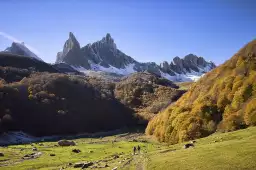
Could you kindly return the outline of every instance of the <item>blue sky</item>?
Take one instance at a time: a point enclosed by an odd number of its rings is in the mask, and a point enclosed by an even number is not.
[[[248,42],[256,38],[256,1],[252,0],[153,0],[131,0],[127,1],[115,0],[41,0],[0,0],[1,11],[0,22],[0,51],[10,45],[10,41],[3,37],[4,33],[24,42],[36,50],[44,61],[54,63],[57,51],[61,51],[70,31],[74,33],[81,46],[99,40],[108,33],[113,37],[119,49],[139,61],[154,61],[158,64],[164,60],[171,61],[173,57],[178,56],[182,57],[189,53],[193,53],[220,64],[231,57],[236,51]]]

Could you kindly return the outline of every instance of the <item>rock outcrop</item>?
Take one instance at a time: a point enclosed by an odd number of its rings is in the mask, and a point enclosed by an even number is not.
[[[56,63],[60,63],[62,62],[67,63],[74,66],[80,66],[85,68],[88,69],[90,68],[90,66],[87,59],[83,56],[81,51],[79,42],[76,39],[73,33],[71,31],[69,34],[69,38],[65,43],[62,52],[58,52],[57,54],[57,58]]]
[[[166,61],[160,64],[161,68],[163,71],[164,72],[173,75],[174,72],[179,74],[183,74],[195,72],[200,73],[205,73],[216,67],[216,65],[212,62],[207,62],[203,57],[199,57],[193,54],[189,54],[184,57],[184,59],[178,58],[180,57],[175,57],[170,63],[170,64]]]

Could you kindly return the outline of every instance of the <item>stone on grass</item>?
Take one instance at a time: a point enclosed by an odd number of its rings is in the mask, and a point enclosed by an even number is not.
[[[72,152],[76,153],[80,153],[82,151],[78,149],[73,149]]]
[[[93,162],[87,162],[86,164],[85,162],[82,168],[83,169],[87,168],[93,165]]]
[[[4,155],[1,151],[0,153],[0,157],[3,157]]]
[[[93,165],[93,162],[79,162],[81,163],[76,163],[74,164],[74,168],[80,168],[84,169],[89,167]]]
[[[113,156],[113,159],[115,159],[119,158],[119,154],[118,156],[117,154]]]
[[[74,168],[82,168],[84,164],[84,162],[79,162],[81,163],[76,163],[74,164]]]
[[[58,140],[58,145],[63,146],[75,146],[75,142],[73,141],[64,140],[60,140],[59,142]]]
[[[31,149],[33,150],[31,151],[37,151],[37,148],[35,147]]]
[[[49,155],[51,156],[56,156],[56,155],[52,153],[52,154]]]
[[[40,157],[42,154],[42,152],[36,152],[38,153],[33,153],[24,155],[22,158],[25,159],[31,159]]]

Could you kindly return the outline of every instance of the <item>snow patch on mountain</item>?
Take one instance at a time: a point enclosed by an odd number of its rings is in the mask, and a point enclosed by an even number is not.
[[[134,64],[128,64],[125,68],[121,68],[119,69],[115,67],[112,66],[108,67],[104,67],[100,65],[96,64],[91,64],[91,66],[92,70],[97,71],[101,71],[113,73],[124,75],[128,75],[132,73],[137,72],[132,68],[134,68]]]
[[[94,62],[89,62],[91,67],[91,69],[85,69],[84,67],[78,66],[72,66],[72,68],[73,68],[80,72],[84,73],[84,74],[89,76],[94,75],[98,75],[95,73],[113,73],[115,74],[124,76],[137,72],[134,68],[135,64],[129,64],[124,68],[119,69],[115,67],[112,66],[108,67],[104,67],[98,64],[92,63]],[[190,73],[182,74],[175,73],[175,75],[173,76],[167,73],[165,73],[160,70],[161,77],[162,77],[175,82],[187,82],[196,81],[201,78],[204,74],[206,72],[209,70],[211,70],[211,68],[207,66],[208,67],[203,68],[199,68],[200,72],[191,71]]]
[[[202,74],[196,72],[194,73],[181,74],[177,74],[174,76],[172,76],[166,73],[164,73],[161,71],[160,70],[161,76],[162,77],[163,77],[171,81],[178,82],[187,82],[196,81],[201,78],[204,74],[200,73]]]

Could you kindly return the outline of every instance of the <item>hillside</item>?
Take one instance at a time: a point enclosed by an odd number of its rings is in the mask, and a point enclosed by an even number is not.
[[[148,125],[146,131],[147,134],[156,136],[159,141],[163,141],[171,143],[176,143],[206,136],[215,132],[216,131],[231,131],[256,125],[256,45],[256,40],[253,40],[235,54],[232,58],[210,72],[206,74],[199,81],[192,85],[189,91],[180,98],[174,105],[169,107],[155,117]]]
[[[74,134],[84,132],[93,132],[113,130],[128,126],[132,126],[143,123],[145,125],[158,111],[164,109],[168,104],[177,100],[184,92],[171,82],[149,73],[135,73],[125,78],[116,77],[115,79],[107,78],[114,76],[109,74],[91,75],[95,73],[90,73],[90,76],[82,75],[76,75],[75,71],[73,75],[60,73],[59,71],[64,71],[73,69],[63,64],[59,64],[58,67],[49,65],[45,63],[32,58],[8,54],[2,54],[0,57],[0,120],[0,132],[15,131],[19,130],[39,136],[43,135],[64,134]],[[126,102],[130,100],[138,101],[135,106],[133,102]]]
[[[20,130],[39,136],[43,135],[64,134],[73,134],[81,132],[91,132],[104,131],[121,128],[135,123],[132,110],[128,108],[117,100],[115,98],[113,94],[114,84],[105,82],[98,79],[60,74],[56,73],[34,73],[26,78],[24,78],[19,82],[0,85],[0,119],[1,117],[0,131]]]
[[[170,146],[167,150],[163,150],[156,152],[149,153],[147,156],[148,160],[145,166],[145,169],[154,170],[164,170],[169,169],[176,170],[189,170],[193,169],[210,170],[220,170],[218,169],[227,170],[251,170],[256,168],[255,158],[256,156],[256,147],[254,144],[256,141],[256,128],[254,127],[233,132],[225,133],[224,134],[220,133],[214,134],[208,137],[196,140],[195,147],[190,149],[181,149],[183,144],[178,144]]]
[[[11,83],[5,83],[1,82],[0,87],[0,116],[1,120],[0,127],[0,131],[21,130],[39,136],[43,135],[62,134],[72,134],[84,132],[91,132],[106,131],[121,128],[127,126],[132,126],[142,122],[144,124],[160,110],[164,108],[169,104],[177,100],[184,92],[172,87],[178,87],[167,80],[162,80],[150,74],[146,74],[155,81],[154,84],[150,85],[144,82],[139,82],[134,88],[134,93],[129,94],[125,80],[118,82],[118,84],[102,79],[90,77],[72,75],[68,75],[56,73],[43,73],[36,72],[24,78],[20,81]],[[145,78],[145,75],[137,75],[137,78]],[[129,103],[130,96],[133,102]],[[137,97],[132,95],[136,93]]]
[[[117,99],[127,106],[132,109],[145,120],[144,125],[149,120],[155,116],[158,112],[165,108],[171,103],[177,100],[185,91],[177,89],[180,88],[174,84],[170,81],[160,77],[158,77],[149,73],[135,73],[131,75],[124,78],[119,82],[117,82],[115,90],[115,95]]]
[[[24,56],[20,55],[12,54],[10,53],[0,52],[0,66],[5,67],[14,67],[22,69],[30,69],[34,71],[41,72],[46,72],[55,73],[59,71],[57,70],[51,66],[51,65],[37,59]]]

